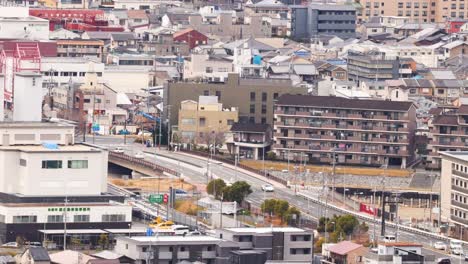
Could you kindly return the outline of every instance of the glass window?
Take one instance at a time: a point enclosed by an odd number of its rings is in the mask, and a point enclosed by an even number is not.
[[[88,215],[74,215],[74,222],[90,222],[90,216]]]
[[[47,221],[49,223],[58,223],[63,222],[63,215],[49,215]]]
[[[266,114],[267,112],[267,106],[266,105],[262,105],[261,112],[262,114]]]
[[[87,169],[88,167],[88,161],[86,160],[69,160],[68,163],[68,168],[71,169]]]
[[[250,95],[250,99],[251,101],[255,101],[256,100],[256,96],[255,92],[251,92]]]
[[[20,159],[20,166],[24,166],[23,167],[27,166],[27,161],[24,159]]]
[[[265,102],[267,101],[267,93],[266,92],[262,92],[262,101]]]
[[[36,223],[37,221],[37,216],[31,215],[24,215],[22,216],[13,216],[13,223]]]
[[[45,169],[61,169],[62,167],[62,161],[60,160],[46,160],[42,161],[42,168]]]
[[[193,118],[183,118],[181,121],[182,124],[185,125],[195,125],[195,119]]]
[[[125,222],[125,215],[123,214],[114,214],[110,215],[102,215],[102,222]]]
[[[255,113],[255,104],[251,104],[250,107],[250,113],[253,114]]]

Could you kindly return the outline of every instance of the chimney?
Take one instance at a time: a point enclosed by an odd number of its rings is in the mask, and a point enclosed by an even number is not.
[[[13,121],[18,122],[40,122],[42,119],[42,103],[43,99],[42,76],[41,74],[34,72],[23,72],[15,74],[14,82],[13,115]]]

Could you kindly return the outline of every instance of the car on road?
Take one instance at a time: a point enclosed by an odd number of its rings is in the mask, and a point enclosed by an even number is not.
[[[174,232],[175,235],[181,235],[185,236],[185,235],[189,234],[190,230],[189,232],[189,228],[188,226],[180,225],[172,225],[171,227]]]
[[[124,149],[122,147],[118,147],[114,149],[114,152],[119,153],[124,153]]]
[[[451,249],[451,254],[456,255],[461,255],[463,254],[463,250],[462,247],[455,247]]]
[[[135,158],[142,159],[146,158],[145,157],[145,156],[143,152],[139,152],[135,154]]]
[[[434,243],[434,248],[440,250],[447,250],[447,245],[443,242],[439,241]]]
[[[3,246],[1,247],[7,247],[16,248],[18,247],[18,243],[16,242],[9,242],[1,245]]]
[[[468,254],[465,254],[464,256],[464,260],[467,261],[468,261]]]
[[[272,192],[274,191],[274,187],[270,184],[264,184],[261,186],[262,190],[262,191],[267,192]]]
[[[189,235],[194,236],[199,236],[203,234],[199,231],[197,230],[196,230],[191,232],[190,231]]]
[[[451,264],[451,262],[450,258],[438,258],[436,262],[436,263],[441,264]]]

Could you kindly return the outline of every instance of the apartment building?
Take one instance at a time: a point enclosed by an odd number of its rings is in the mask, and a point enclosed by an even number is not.
[[[349,51],[348,54],[348,65],[347,63],[348,77],[349,79],[355,81],[383,81],[387,80],[398,79],[400,74],[399,75],[400,62],[398,57],[389,57],[384,53],[375,51],[362,53],[353,52]]]
[[[468,10],[464,0],[422,0],[420,1],[408,0],[388,1],[376,0],[355,0],[361,4],[361,9],[358,15],[358,21],[369,21],[369,17],[382,16],[404,16],[409,18],[416,23],[425,23],[429,22],[434,23],[440,23],[445,22],[450,19],[459,18],[468,18]]]
[[[198,83],[192,82],[170,82],[165,84],[164,93],[164,105],[171,105],[170,112],[170,121],[173,126],[178,123],[178,113],[182,101],[187,100],[197,101],[200,95],[206,96],[213,95],[218,97],[218,101],[223,104],[224,108],[238,107],[239,115],[239,122],[246,123],[260,123],[273,124],[273,109],[274,101],[280,96],[284,94],[299,94],[303,95],[307,94],[307,88],[293,86],[290,80],[249,79],[245,78],[239,78],[239,74],[229,74],[227,79],[223,82],[215,83],[202,82]]]
[[[95,57],[102,60],[103,51],[104,47],[104,41],[100,40],[92,40],[70,39],[65,39],[61,40],[57,40],[57,57]]]
[[[230,153],[239,157],[246,159],[253,159],[255,160],[262,159],[264,154],[270,149],[272,134],[272,129],[270,125],[264,124],[251,124],[235,123],[231,128],[232,138],[228,139],[226,144]]]
[[[468,105],[461,105],[458,109],[454,108],[439,109],[438,113],[429,124],[429,137],[430,139],[428,147],[429,151],[426,166],[430,168],[437,169],[441,167],[440,153],[446,151],[468,151]]]
[[[204,137],[204,135],[211,133],[219,133],[223,134],[229,131],[232,125],[238,121],[238,110],[234,107],[228,108],[223,108],[223,104],[218,102],[218,96],[200,96],[198,101],[188,100],[182,101],[179,112],[178,129],[183,142],[192,142],[192,140],[198,141]]]
[[[228,74],[233,72],[234,68],[233,61],[226,56],[222,56],[213,54],[192,54],[184,61],[183,78],[186,79],[198,79],[207,80],[213,82],[221,82],[227,80]]]
[[[273,150],[281,160],[294,159],[298,160],[304,158],[309,162],[332,163],[334,157],[336,163],[376,166],[387,164],[391,166],[400,166],[404,168],[413,160],[414,144],[414,134],[416,127],[416,120],[415,107],[412,102],[395,101],[347,99],[338,97],[285,95],[279,98],[275,105],[274,141]]]
[[[468,239],[468,233],[467,229],[468,225],[468,191],[467,187],[468,181],[468,151],[446,151],[444,152],[440,152],[441,160],[441,208],[442,222],[448,222],[452,227],[450,231],[452,235],[458,238]]]
[[[287,35],[292,38],[297,40],[310,41],[311,39],[320,35],[333,35],[343,39],[354,38],[356,35],[356,10],[353,5],[313,4],[306,6],[290,6],[290,10],[288,14],[288,18],[291,22],[288,22],[288,30]]]

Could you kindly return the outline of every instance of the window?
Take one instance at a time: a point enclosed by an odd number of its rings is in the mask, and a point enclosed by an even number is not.
[[[278,93],[274,93],[273,95],[273,99],[276,100],[278,100],[276,99],[280,96],[279,95]]]
[[[49,215],[47,219],[47,222],[50,223],[59,223],[63,222],[63,215]]]
[[[24,215],[22,216],[13,216],[13,223],[36,223],[37,221],[37,216],[31,215]]]
[[[262,105],[261,109],[261,113],[264,114],[268,113],[267,112],[267,106],[266,105]]]
[[[36,86],[36,78],[32,78],[32,86]]]
[[[250,101],[255,101],[256,100],[256,96],[255,92],[251,92],[250,95]]]
[[[184,125],[195,125],[195,119],[193,118],[183,118],[182,120],[181,118],[181,123]]]
[[[253,114],[255,113],[255,105],[254,104],[250,104],[250,113]]]
[[[200,117],[202,118],[199,118],[199,126],[205,126],[206,122],[206,119],[204,117]]]
[[[234,124],[234,120],[230,119],[227,120],[227,125],[233,125]]]
[[[212,73],[213,72],[213,68],[211,67],[206,67],[206,73]]]
[[[88,167],[88,161],[86,160],[69,160],[68,163],[68,168],[71,169],[87,169]]]
[[[90,99],[84,99],[84,103],[90,103]]]
[[[90,222],[90,216],[88,215],[74,215],[74,222]]]
[[[208,90],[204,90],[203,95],[205,96],[209,96],[209,91]]]
[[[255,117],[249,117],[249,123],[255,123]]]
[[[111,215],[102,215],[102,222],[124,222],[126,221],[125,216],[124,214],[113,214]]]
[[[218,102],[219,101],[221,100],[221,91],[216,91],[215,94],[218,98]]]
[[[20,165],[21,166],[26,167],[27,165],[27,161],[24,159],[20,159],[20,163],[19,161]]]
[[[266,92],[262,92],[262,102],[266,102],[267,100],[267,93]]]
[[[42,168],[45,169],[61,169],[62,167],[62,161],[60,160],[46,160],[42,161]]]
[[[261,123],[264,124],[266,124],[266,118],[264,117],[261,118]]]

